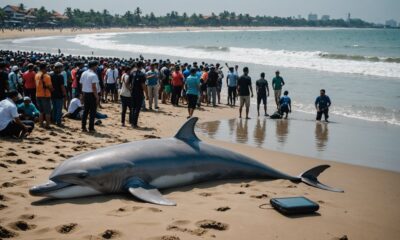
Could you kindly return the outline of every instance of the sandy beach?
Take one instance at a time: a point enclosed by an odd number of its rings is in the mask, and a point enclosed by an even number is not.
[[[119,118],[119,104],[106,104],[103,112],[117,117],[107,119],[94,135],[80,133],[80,121],[67,120],[65,129],[55,127],[51,130],[36,129],[31,136],[21,142],[17,141],[1,140],[0,153],[0,205],[0,228],[1,238],[8,236],[14,239],[170,239],[398,239],[400,235],[398,224],[400,217],[400,210],[396,204],[400,199],[400,174],[392,172],[331,162],[332,167],[319,177],[322,182],[345,189],[345,193],[333,193],[284,180],[264,181],[249,180],[245,181],[212,182],[178,189],[172,189],[164,193],[169,198],[179,203],[176,207],[168,207],[139,202],[128,194],[108,195],[65,200],[43,201],[39,198],[30,196],[27,191],[32,185],[44,182],[55,167],[66,158],[90,150],[130,141],[172,136],[185,120],[186,109],[162,105],[160,112],[145,112],[140,119],[140,125],[147,127],[141,130],[120,127]],[[321,163],[319,160],[235,144],[227,143],[208,139],[200,135],[204,141],[245,154],[273,167],[294,175]],[[283,197],[285,196],[305,196],[318,202],[321,207],[317,215],[304,217],[286,217],[265,205],[271,197]],[[214,108],[196,112],[202,122],[235,116],[237,110],[226,107]]]

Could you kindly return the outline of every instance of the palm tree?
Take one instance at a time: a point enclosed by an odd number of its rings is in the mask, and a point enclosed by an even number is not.
[[[18,6],[21,11],[25,11],[25,5],[22,3],[20,3],[19,6]]]

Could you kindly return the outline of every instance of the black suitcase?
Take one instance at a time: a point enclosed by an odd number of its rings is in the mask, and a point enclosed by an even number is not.
[[[274,198],[270,199],[270,204],[278,211],[285,215],[304,214],[310,214],[314,213],[319,210],[319,205],[316,203],[304,197],[287,197],[285,198]]]

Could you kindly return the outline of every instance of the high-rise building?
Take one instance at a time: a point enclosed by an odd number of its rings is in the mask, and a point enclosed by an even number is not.
[[[330,16],[328,15],[323,15],[321,18],[322,21],[326,21],[330,20]]]
[[[310,13],[308,16],[308,21],[317,21],[318,19],[318,15],[316,14]]]
[[[385,23],[385,26],[389,27],[393,27],[393,28],[397,27],[397,21],[393,20],[395,19],[389,19],[391,20],[387,20]]]

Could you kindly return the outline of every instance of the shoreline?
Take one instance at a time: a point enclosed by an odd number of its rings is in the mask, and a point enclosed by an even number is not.
[[[195,31],[219,31],[223,30],[228,31],[259,31],[294,30],[315,30],[348,29],[358,29],[356,28],[349,28],[327,27],[285,27],[263,26],[257,27],[235,26],[222,26],[220,27],[147,27],[139,28],[141,27],[118,28],[79,28],[74,31],[72,30],[76,28],[63,28],[61,32],[60,29],[36,29],[35,31],[28,29],[23,30],[25,31],[11,30],[7,29],[0,34],[0,40],[8,40],[32,37],[64,36],[72,36],[80,34],[112,33],[119,33],[142,32],[148,31],[157,32],[167,32],[174,31],[178,32]]]
[[[0,226],[18,234],[14,239],[46,238],[67,239],[100,239],[105,230],[110,230],[117,235],[116,239],[129,239],[133,236],[138,239],[153,239],[189,239],[213,238],[218,239],[265,239],[265,235],[273,232],[276,237],[282,239],[296,239],[300,236],[305,239],[339,239],[345,235],[350,239],[398,239],[400,232],[396,224],[400,219],[400,210],[395,203],[399,200],[400,190],[397,185],[400,180],[400,174],[388,171],[322,160],[237,144],[214,140],[200,135],[203,141],[244,154],[283,172],[294,175],[317,165],[329,163],[332,167],[319,176],[322,183],[345,189],[345,193],[333,193],[310,187],[302,183],[297,184],[284,180],[244,180],[212,182],[163,191],[166,197],[177,202],[179,206],[173,207],[160,206],[139,202],[127,194],[115,194],[73,199],[56,200],[44,202],[40,198],[30,196],[27,191],[31,186],[45,181],[54,168],[66,158],[90,150],[123,142],[173,136],[185,120],[186,108],[176,108],[169,105],[160,104],[160,112],[144,112],[140,118],[140,125],[147,128],[139,130],[119,126],[119,104],[104,104],[103,113],[118,116],[104,120],[103,125],[98,127],[98,133],[93,135],[81,133],[79,129],[80,121],[66,120],[66,130],[55,127],[49,131],[37,128],[28,139],[21,142],[1,139],[0,154],[0,162],[8,168],[0,167],[1,205]],[[304,196],[318,202],[321,208],[316,216],[292,218],[285,217],[273,210],[260,209],[259,206],[268,202],[271,197]],[[222,106],[195,112],[195,116],[200,116],[200,123],[224,119],[228,119],[237,114],[237,108]],[[218,222],[227,226],[227,230],[200,229],[197,223],[204,220]],[[24,221],[31,228],[23,232],[15,226],[18,221]],[[64,229],[72,225],[72,230],[63,233],[60,229]],[[230,208],[224,212],[217,210],[225,207]],[[18,158],[26,163],[16,164]]]

